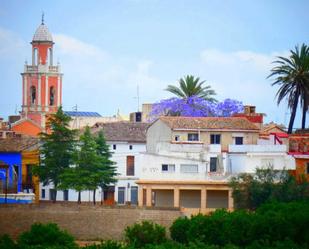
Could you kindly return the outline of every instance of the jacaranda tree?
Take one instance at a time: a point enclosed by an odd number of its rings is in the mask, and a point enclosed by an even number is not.
[[[152,110],[150,114],[150,121],[154,120],[160,116],[168,115],[171,116],[177,116],[200,117],[207,117],[211,116],[222,117],[228,117],[236,113],[239,113],[243,111],[243,106],[242,102],[236,100],[230,99],[225,99],[224,101],[215,103],[204,99],[200,97],[196,96],[192,96],[185,99],[181,98],[174,98],[166,99],[154,104]]]

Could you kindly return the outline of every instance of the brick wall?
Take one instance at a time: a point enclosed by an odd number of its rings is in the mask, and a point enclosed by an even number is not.
[[[57,223],[62,229],[66,229],[70,233],[78,240],[120,239],[123,239],[123,230],[129,225],[142,220],[151,220],[168,228],[176,218],[182,215],[179,210],[171,209],[166,210],[123,207],[107,207],[86,205],[68,204],[53,204],[47,203],[38,205],[0,205],[0,235],[7,234],[15,238],[22,232],[28,230],[33,223],[37,222],[46,223],[50,222]]]

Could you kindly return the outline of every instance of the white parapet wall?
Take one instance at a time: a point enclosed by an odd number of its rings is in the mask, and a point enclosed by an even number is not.
[[[26,193],[18,192],[20,193],[12,194],[11,193],[6,195],[2,193],[0,195],[0,203],[4,203],[17,204],[23,203],[24,204],[33,203],[35,199],[35,194],[33,193]]]

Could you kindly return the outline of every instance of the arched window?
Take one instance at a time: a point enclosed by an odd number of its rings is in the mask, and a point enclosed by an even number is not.
[[[50,102],[49,100],[50,106],[52,106],[54,105],[55,97],[55,90],[53,86],[51,86],[50,89]]]
[[[39,64],[38,63],[38,52],[37,48],[34,48],[33,59],[34,66],[35,65]]]
[[[36,90],[35,86],[31,86],[30,90],[31,98],[31,104],[35,104],[36,96]]]

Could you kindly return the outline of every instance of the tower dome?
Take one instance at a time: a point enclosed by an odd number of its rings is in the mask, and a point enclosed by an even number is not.
[[[42,17],[42,22],[40,26],[37,29],[33,37],[33,42],[51,42],[53,41],[52,36],[47,27],[44,23],[44,19]]]

